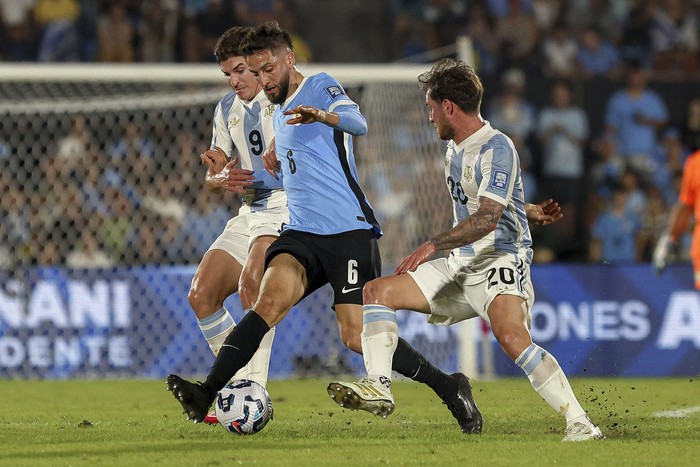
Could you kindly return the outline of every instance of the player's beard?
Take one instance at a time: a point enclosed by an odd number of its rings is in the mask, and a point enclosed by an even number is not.
[[[277,86],[278,92],[276,96],[272,96],[266,93],[271,103],[276,104],[283,104],[286,100],[288,96],[290,79],[290,73],[287,69],[285,73],[281,78]]]
[[[454,129],[448,123],[443,120],[440,123],[436,122],[436,128],[438,136],[441,140],[446,141],[453,140],[455,135]]]

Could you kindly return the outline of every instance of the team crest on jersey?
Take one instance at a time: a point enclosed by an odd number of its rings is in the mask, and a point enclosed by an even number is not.
[[[265,108],[264,113],[264,117],[268,117],[272,115],[273,115],[275,106],[273,105],[275,104],[271,104]]]
[[[326,91],[332,99],[334,99],[344,94],[344,93],[343,89],[339,86],[330,86],[325,88]]]
[[[240,122],[240,117],[239,117],[236,115],[235,115],[229,120],[229,124],[232,126],[235,126],[239,124]]]
[[[473,182],[474,178],[474,174],[473,169],[471,166],[465,166],[465,171],[463,175],[463,179],[467,182],[469,183]]]
[[[492,177],[491,186],[498,189],[505,190],[508,182],[509,175],[507,172],[500,170],[495,170]]]

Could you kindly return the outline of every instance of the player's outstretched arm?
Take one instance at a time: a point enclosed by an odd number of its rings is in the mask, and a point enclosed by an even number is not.
[[[320,109],[310,106],[299,106],[284,112],[284,115],[293,116],[285,123],[293,125],[319,122],[338,129],[354,136],[360,136],[366,134],[367,130],[367,126],[366,121],[355,105],[338,106],[336,113]]]
[[[433,257],[437,251],[437,249],[432,243],[432,241],[428,241],[423,244],[401,262],[395,270],[395,274],[402,274],[411,271],[415,271],[418,266]]]
[[[559,205],[551,199],[548,199],[538,204],[526,203],[525,205],[525,209],[528,220],[530,223],[538,225],[547,225],[558,221],[563,218],[563,214]]]
[[[413,271],[421,264],[427,261],[439,250],[449,250],[475,242],[496,229],[499,220],[505,207],[494,200],[481,196],[478,210],[463,220],[451,229],[435,236],[434,238],[422,245],[404,260],[395,270],[395,274],[401,274],[409,271]]]
[[[339,123],[339,116],[333,112],[329,112],[310,106],[299,106],[284,112],[284,115],[293,116],[285,122],[290,125],[303,124],[308,124],[318,122],[326,124],[333,127]]]
[[[495,230],[505,207],[496,201],[490,198],[482,196],[479,200],[479,206],[476,212],[470,215],[465,219],[460,222],[451,229],[434,237],[431,241],[438,250],[449,250],[475,242]]]

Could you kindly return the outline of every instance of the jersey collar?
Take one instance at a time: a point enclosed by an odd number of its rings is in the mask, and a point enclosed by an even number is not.
[[[263,106],[263,102],[261,102],[267,98],[267,97],[263,89],[261,89],[253,98],[251,101],[247,102],[239,98],[239,99],[243,105],[250,109],[256,102],[260,102],[261,103],[261,107]]]
[[[481,128],[461,142],[458,146],[456,143],[454,146],[456,151],[460,151],[466,148],[470,145],[475,143],[481,146],[483,143],[483,137],[492,130],[492,128],[488,120],[484,120],[484,124]]]
[[[287,97],[287,98],[281,107],[287,107],[291,102],[299,93],[304,85],[306,84],[308,77],[305,76],[299,84],[299,85],[293,94]]]

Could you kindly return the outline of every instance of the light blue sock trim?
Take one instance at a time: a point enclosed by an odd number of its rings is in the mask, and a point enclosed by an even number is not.
[[[198,324],[206,340],[207,339],[211,339],[223,333],[235,325],[234,319],[225,308],[222,308],[212,315],[206,318],[198,319]]]
[[[373,304],[363,306],[363,324],[368,324],[373,322],[382,321],[389,321],[397,324],[396,311],[390,308],[380,305]]]
[[[529,347],[522,352],[520,356],[516,359],[515,363],[529,376],[547,354],[546,351],[534,343],[532,343]]]
[[[211,316],[197,320],[200,327],[210,325],[215,322],[223,318],[224,316],[229,315],[227,308],[222,307],[213,314]]]

